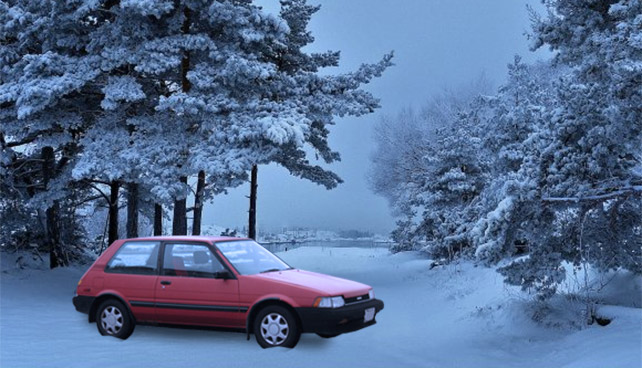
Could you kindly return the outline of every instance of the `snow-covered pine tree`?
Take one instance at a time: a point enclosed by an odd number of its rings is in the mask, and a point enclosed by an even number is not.
[[[477,257],[487,262],[496,262],[505,257],[524,252],[529,248],[534,233],[551,230],[539,228],[542,207],[540,187],[541,179],[540,158],[543,150],[550,142],[550,114],[556,107],[555,83],[561,72],[548,63],[524,64],[517,55],[514,62],[508,65],[508,76],[506,82],[500,87],[495,95],[481,100],[485,114],[483,142],[490,155],[490,181],[481,196],[481,205],[483,210],[471,234],[474,239]]]
[[[75,241],[77,226],[74,213],[76,206],[86,200],[83,187],[72,182],[71,171],[79,150],[78,139],[92,122],[82,113],[89,106],[96,106],[101,100],[95,95],[96,87],[86,84],[92,80],[99,65],[87,55],[82,45],[87,42],[92,20],[77,16],[78,5],[71,2],[9,1],[0,4],[0,102],[0,133],[3,137],[2,152],[2,191],[11,205],[3,214],[2,228],[8,236],[3,238],[17,246],[23,243],[48,244],[51,268],[70,259],[64,244]],[[12,227],[13,219],[18,216],[23,218],[22,226]],[[58,98],[64,95],[70,96],[63,101]]]
[[[554,146],[549,149],[546,181],[547,195],[551,197],[584,197],[610,193],[620,190],[633,190],[633,186],[642,184],[640,169],[642,138],[642,96],[639,92],[642,69],[638,66],[642,60],[640,17],[642,5],[639,1],[595,1],[562,0],[549,3],[549,16],[534,23],[534,48],[548,45],[557,52],[555,60],[558,64],[570,66],[574,70],[560,87],[561,108],[553,118],[556,126]]]
[[[373,167],[370,176],[370,183],[375,192],[387,198],[393,213],[399,218],[398,227],[392,234],[397,244],[393,250],[415,249],[420,244],[425,244],[424,249],[433,257],[451,257],[473,244],[467,234],[476,218],[474,214],[487,170],[478,128],[479,115],[471,106],[471,100],[489,89],[489,83],[483,77],[477,82],[454,92],[447,91],[432,98],[419,114],[409,111],[403,111],[394,119],[384,119],[377,126],[375,132],[376,149],[372,156]]]
[[[642,52],[641,3],[637,1],[600,1],[561,0],[548,2],[549,13],[545,19],[535,17],[533,28],[534,49],[548,44],[556,53],[555,62],[572,69],[558,86],[558,107],[550,116],[551,124],[549,145],[543,149],[540,161],[541,177],[539,188],[547,216],[542,218],[554,225],[556,230],[532,245],[530,256],[519,259],[500,270],[510,283],[538,289],[543,297],[550,296],[565,275],[560,263],[565,261],[581,267],[593,266],[600,270],[624,268],[636,273],[642,273],[642,236],[642,95],[640,91]]]
[[[303,140],[316,156],[328,164],[340,159],[339,153],[331,150],[328,144],[328,126],[333,125],[335,116],[359,116],[373,112],[379,105],[379,100],[361,87],[380,75],[391,65],[392,54],[387,54],[379,63],[362,65],[357,71],[343,75],[319,74],[320,69],[337,66],[339,62],[339,52],[329,51],[322,53],[306,53],[303,49],[315,40],[308,29],[308,22],[321,7],[308,5],[306,0],[282,0],[280,17],[286,21],[289,31],[283,45],[268,51],[267,57],[276,65],[279,77],[267,97],[278,101],[291,100],[304,112],[307,125],[303,132]],[[298,145],[294,141],[280,146],[280,151],[274,159],[280,165],[289,170],[291,174],[307,179],[331,189],[342,182],[337,175],[309,162],[303,145]],[[290,88],[293,84],[299,88]]]
[[[185,200],[189,190],[186,179],[201,172],[208,175],[209,188],[211,192],[242,183],[244,155],[259,154],[243,147],[240,153],[234,145],[236,140],[252,134],[250,123],[260,106],[252,105],[259,93],[252,88],[270,77],[272,66],[259,60],[256,50],[259,45],[277,43],[284,31],[275,17],[265,14],[249,2],[212,2],[185,1],[181,2],[120,2],[111,9],[111,19],[98,29],[91,51],[101,55],[107,64],[114,64],[114,73],[109,74],[102,107],[109,112],[103,116],[105,126],[87,135],[86,146],[95,148],[87,151],[74,173],[79,177],[113,172],[124,180],[150,184],[150,192],[158,203],[174,203],[174,233],[186,233]],[[110,152],[101,151],[104,139],[111,139]],[[109,156],[117,158],[123,170],[118,169],[119,163],[104,159]],[[108,138],[105,133],[114,133]]]
[[[214,140],[194,133],[201,130],[202,116],[218,122],[222,117],[235,125],[239,122],[228,118],[232,109],[243,110],[247,87],[259,77],[268,78],[271,65],[257,61],[257,56],[247,51],[260,44],[277,42],[270,34],[282,35],[284,31],[274,17],[262,13],[248,2],[161,2],[111,1],[93,2],[73,1],[41,4],[37,1],[2,4],[1,16],[5,19],[2,38],[9,47],[3,48],[2,102],[3,135],[11,138],[8,147],[26,140],[44,144],[56,133],[64,143],[70,140],[82,151],[73,167],[75,183],[102,182],[117,187],[120,181],[150,183],[150,192],[158,199],[168,201],[186,195],[187,187],[179,181],[193,170],[188,161],[189,141],[224,146]],[[186,73],[184,59],[190,52],[193,68],[202,73],[190,76],[215,95],[192,88],[196,97],[186,96],[186,90],[177,87]],[[221,166],[229,168],[229,163],[214,156],[217,164],[208,171],[221,182],[229,183],[229,170],[220,175]],[[254,118],[244,115],[239,127],[228,132],[232,135],[247,129],[241,125]],[[209,100],[208,112],[203,109],[207,104],[197,98],[204,96]],[[231,157],[232,171],[242,171]]]
[[[273,154],[267,158],[267,162],[273,162],[285,168],[294,176],[309,180],[331,190],[343,181],[333,172],[311,162],[310,152],[328,164],[341,159],[339,153],[332,150],[328,144],[329,126],[334,124],[335,116],[360,116],[372,112],[379,107],[379,101],[361,87],[382,74],[385,69],[391,65],[392,54],[386,55],[380,62],[370,65],[363,65],[355,72],[341,75],[319,74],[320,69],[337,66],[339,62],[339,52],[329,51],[322,53],[307,53],[303,49],[313,42],[314,38],[308,28],[309,20],[321,7],[308,5],[306,0],[282,0],[281,5],[280,17],[287,23],[288,31],[282,44],[269,45],[262,50],[262,57],[275,65],[275,74],[269,84],[262,86],[264,100],[285,106],[297,111],[298,117],[277,118],[271,123],[272,129],[259,145],[277,148]],[[298,137],[284,139],[282,135],[296,127]],[[255,201],[256,190],[251,190],[249,202]],[[255,215],[256,208],[250,205],[250,216]],[[252,236],[254,225],[250,219],[250,236]],[[252,181],[251,188],[256,188],[256,182]],[[251,171],[255,178],[256,168]]]
[[[479,197],[489,180],[489,156],[480,137],[480,118],[476,103],[472,103],[468,111],[462,111],[452,125],[439,128],[436,132],[437,140],[434,147],[434,154],[425,158],[427,174],[422,191],[423,220],[418,229],[427,232],[428,244],[424,249],[431,257],[453,259],[456,254],[462,255],[464,251],[468,252],[473,244],[473,240],[469,234],[479,212]]]
[[[3,48],[2,84],[0,88],[4,137],[9,139],[7,146],[34,136],[40,146],[56,140],[69,143],[75,150],[68,158],[67,183],[86,184],[103,193],[104,185],[145,184],[152,201],[166,204],[185,199],[189,190],[184,179],[202,172],[207,174],[205,196],[244,182],[252,165],[280,161],[294,173],[328,185],[335,185],[338,177],[304,160],[302,146],[310,145],[327,160],[338,158],[327,147],[327,125],[333,116],[356,115],[369,112],[376,107],[377,100],[358,87],[379,75],[390,63],[390,55],[375,65],[364,65],[358,71],[344,75],[317,75],[318,68],[335,64],[338,54],[306,55],[299,50],[311,40],[305,41],[307,19],[297,26],[296,13],[312,15],[313,9],[301,2],[284,3],[284,17],[291,17],[289,22],[264,12],[249,1],[88,1],[71,0],[44,4],[37,1],[3,3],[0,15],[4,20],[2,39],[9,47]],[[292,67],[280,65],[286,58]],[[296,30],[291,33],[288,23]]]

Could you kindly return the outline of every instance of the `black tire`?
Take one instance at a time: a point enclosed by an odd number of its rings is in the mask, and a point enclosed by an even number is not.
[[[128,309],[121,301],[114,299],[109,299],[102,302],[97,309],[96,316],[96,322],[98,330],[101,335],[116,337],[122,339],[127,339],[132,334],[135,325],[134,320],[130,314]]]
[[[253,329],[257,342],[262,348],[281,347],[293,348],[299,341],[301,332],[296,319],[292,312],[284,307],[276,305],[270,305],[260,310],[257,315],[253,323]]]
[[[329,334],[317,333],[318,336],[327,339],[336,337],[340,335],[340,333],[333,334]]]

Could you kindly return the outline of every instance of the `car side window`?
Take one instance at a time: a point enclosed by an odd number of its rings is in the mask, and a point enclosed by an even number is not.
[[[107,264],[104,272],[117,273],[151,275],[156,274],[158,263],[158,253],[160,246],[160,242],[127,242],[122,245]]]
[[[214,278],[216,272],[223,271],[225,268],[213,254],[207,245],[200,244],[184,244],[176,243],[174,244],[166,244],[163,257],[163,275],[172,276]]]

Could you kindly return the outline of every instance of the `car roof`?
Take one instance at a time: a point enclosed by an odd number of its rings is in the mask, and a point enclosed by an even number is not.
[[[217,242],[229,241],[242,240],[252,240],[248,238],[236,237],[212,236],[185,236],[169,235],[167,236],[156,236],[146,237],[130,238],[122,239],[122,241],[186,241],[194,241]]]

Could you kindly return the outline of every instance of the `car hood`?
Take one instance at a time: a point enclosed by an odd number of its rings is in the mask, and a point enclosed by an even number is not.
[[[282,271],[270,272],[254,275],[255,276],[263,279],[270,280],[316,290],[329,296],[333,296],[342,295],[347,298],[367,294],[371,287],[365,284],[345,279],[323,274],[296,269]]]

